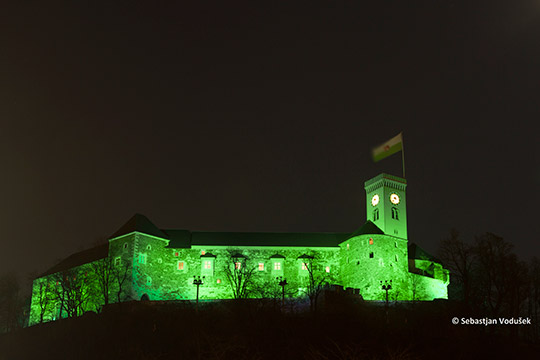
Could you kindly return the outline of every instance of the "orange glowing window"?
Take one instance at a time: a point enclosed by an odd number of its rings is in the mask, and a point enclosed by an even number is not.
[[[241,269],[241,263],[239,262],[235,262],[235,268],[236,270]]]
[[[178,264],[178,270],[184,270],[184,267],[185,265],[183,261],[179,261]]]
[[[264,271],[264,263],[259,263],[258,266],[258,270],[260,271]]]
[[[369,245],[373,245],[373,240],[371,237],[369,240]]]
[[[205,261],[204,262],[204,268],[207,269],[211,269],[212,267],[212,262],[207,260]]]

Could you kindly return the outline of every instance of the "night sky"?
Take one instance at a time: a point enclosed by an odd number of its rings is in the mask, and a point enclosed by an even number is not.
[[[406,165],[409,239],[433,253],[453,226],[461,231],[465,240],[489,230],[515,245],[515,252],[524,260],[540,255],[538,239],[540,170],[537,132],[540,118],[540,2],[515,0],[465,1],[349,1],[301,2],[277,1],[176,3],[165,1],[126,1],[96,5],[95,1],[53,2],[15,1],[0,11],[0,103],[1,217],[0,273],[42,272],[70,254],[92,246],[110,236],[135,213],[143,213],[159,227],[211,231],[353,232],[366,221],[364,181],[382,172],[401,175],[401,156],[397,154],[374,165],[369,149],[403,131]]]

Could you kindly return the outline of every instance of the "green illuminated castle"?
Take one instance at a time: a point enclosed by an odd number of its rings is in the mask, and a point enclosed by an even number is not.
[[[352,233],[231,233],[160,229],[144,216],[137,214],[110,237],[108,243],[70,256],[34,280],[30,320],[32,324],[100,309],[103,304],[143,299],[156,300],[191,300],[196,298],[198,289],[200,299],[261,298],[280,297],[284,288],[289,297],[308,297],[322,289],[341,287],[354,290],[366,300],[385,300],[386,294],[381,285],[392,284],[387,296],[392,300],[418,300],[427,301],[439,298],[447,299],[448,272],[438,261],[414,244],[407,242],[406,179],[382,173],[365,183],[367,220],[360,228]],[[201,278],[203,284],[199,287],[194,285],[194,277]],[[288,280],[285,288],[278,286],[283,279]]]

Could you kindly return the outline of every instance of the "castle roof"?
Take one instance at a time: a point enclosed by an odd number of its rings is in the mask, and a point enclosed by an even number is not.
[[[117,231],[109,238],[115,238],[127,234],[134,232],[138,232],[162,238],[164,239],[168,239],[168,237],[163,231],[158,228],[145,216],[141,214],[136,214],[131,218]]]
[[[230,246],[241,247],[245,246],[266,247],[296,246],[297,247],[336,247],[349,236],[349,233],[270,233],[248,232],[192,232],[185,230],[164,230],[170,237],[169,248],[188,248],[192,246]]]
[[[39,276],[40,277],[63,271],[88,263],[107,257],[109,248],[108,243],[104,243],[95,247],[85,250],[76,253],[69,256],[58,263]]]
[[[415,243],[410,243],[408,246],[408,259],[424,260],[435,261],[433,262],[441,263],[439,259],[428,253]]]
[[[366,234],[380,234],[384,235],[384,232],[376,225],[372,222],[372,221],[368,220],[362,226],[353,233],[350,237],[353,237]]]

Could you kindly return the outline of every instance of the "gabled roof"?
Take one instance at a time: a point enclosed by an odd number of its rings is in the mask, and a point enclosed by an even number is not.
[[[408,258],[410,259],[425,260],[433,261],[441,264],[440,260],[428,253],[415,243],[410,243],[408,247]]]
[[[57,264],[49,269],[38,277],[41,277],[62,271],[66,270],[107,257],[108,255],[109,243],[104,243],[93,248],[81,251],[77,253],[73,254],[61,261]]]
[[[159,237],[165,239],[169,239],[169,237],[161,230],[154,225],[148,218],[141,214],[135,214],[132,218],[127,221],[120,229],[113,234],[110,238],[115,238],[127,234],[134,232],[138,232],[153,236]]]
[[[372,222],[372,221],[368,220],[362,226],[353,233],[350,237],[353,237],[366,234],[380,234],[384,235],[384,232],[376,225]]]

